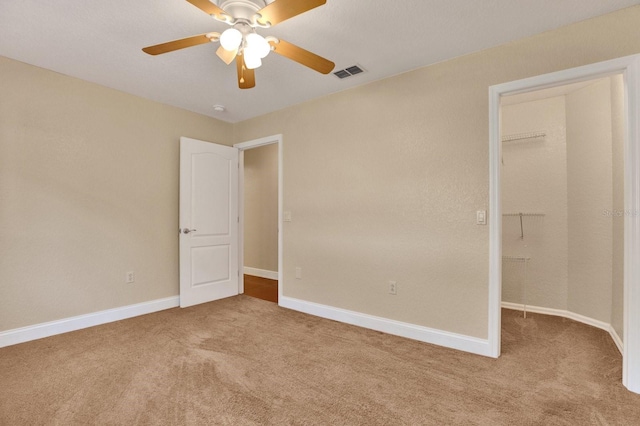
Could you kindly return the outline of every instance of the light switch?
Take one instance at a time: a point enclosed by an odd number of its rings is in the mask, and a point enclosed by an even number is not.
[[[487,221],[486,212],[485,210],[478,210],[476,214],[476,224],[479,225],[486,225]]]
[[[291,222],[292,220],[292,216],[291,211],[284,211],[283,214],[283,221],[286,222]]]

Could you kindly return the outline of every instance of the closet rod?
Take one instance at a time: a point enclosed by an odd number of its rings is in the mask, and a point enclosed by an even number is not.
[[[530,139],[542,138],[546,136],[546,132],[531,132],[527,133],[522,133],[502,136],[502,142],[509,142]]]

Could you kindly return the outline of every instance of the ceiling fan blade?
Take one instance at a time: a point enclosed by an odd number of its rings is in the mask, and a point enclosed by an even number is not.
[[[209,15],[214,15],[223,21],[223,16],[228,16],[224,10],[212,3],[208,0],[186,0],[190,3]]]
[[[255,73],[253,69],[248,69],[244,63],[244,59],[243,55],[238,55],[236,58],[237,69],[238,79],[239,88],[246,89],[255,87]]]
[[[238,51],[238,49],[234,49],[233,51],[226,50],[221,46],[216,50],[216,55],[224,62],[228,65],[236,58]]]
[[[208,33],[177,40],[143,48],[142,50],[146,53],[152,55],[156,55],[165,53],[210,42],[210,40],[207,36]]]
[[[256,12],[262,16],[258,21],[262,24],[267,24],[268,21],[272,27],[273,26],[283,21],[317,7],[325,4],[327,0],[275,0],[275,1]]]
[[[280,39],[279,42],[269,41],[272,47],[274,52],[306,66],[323,74],[328,74],[334,69],[335,65],[334,63],[326,59],[315,54],[290,43]]]

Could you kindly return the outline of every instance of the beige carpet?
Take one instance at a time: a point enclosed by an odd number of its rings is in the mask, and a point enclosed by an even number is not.
[[[240,296],[187,309],[175,309],[0,349],[0,425],[8,425],[330,425],[640,425],[640,396],[628,392],[621,384],[621,357],[608,335],[603,331],[564,319],[531,314],[526,321],[511,311],[503,311],[503,356],[497,360],[471,355],[285,310],[272,303],[244,296]]]

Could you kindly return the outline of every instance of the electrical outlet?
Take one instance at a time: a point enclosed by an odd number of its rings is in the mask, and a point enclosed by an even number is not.
[[[300,267],[296,267],[295,270],[295,278],[298,279],[302,279],[302,268]]]
[[[130,271],[126,273],[126,283],[134,283],[135,281],[135,275],[134,271]]]
[[[388,285],[389,283],[388,293],[392,295],[396,295],[397,293],[397,282],[395,281],[389,281]]]

